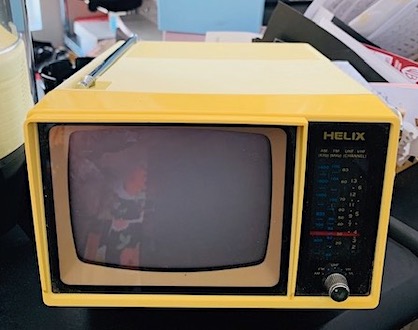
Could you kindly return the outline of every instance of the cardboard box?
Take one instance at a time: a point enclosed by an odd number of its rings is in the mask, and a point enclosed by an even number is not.
[[[109,24],[107,17],[102,18],[96,18],[76,20],[74,23],[74,33],[76,34],[78,43],[82,51],[81,56],[87,56],[91,51],[95,49],[99,42],[103,40],[115,39],[116,34],[114,30],[112,30]]]

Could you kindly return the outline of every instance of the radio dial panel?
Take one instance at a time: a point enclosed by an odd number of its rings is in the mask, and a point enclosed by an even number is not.
[[[386,155],[382,150],[387,150],[389,130],[389,125],[384,124],[344,123],[314,123],[309,126],[309,140],[312,147],[308,147],[307,171],[305,181],[304,205],[302,220],[302,232],[297,284],[297,295],[330,295],[333,300],[344,301],[349,295],[369,295],[376,238],[379,219],[385,159]],[[339,283],[337,292],[333,291],[334,282]]]

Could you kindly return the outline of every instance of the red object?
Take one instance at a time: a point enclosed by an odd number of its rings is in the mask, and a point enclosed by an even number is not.
[[[369,49],[373,51],[376,55],[380,57],[395,68],[404,74],[407,78],[411,80],[412,83],[418,84],[418,62],[409,59],[388,51],[375,47],[368,45],[364,45]]]
[[[359,233],[349,232],[330,231],[310,231],[310,236],[326,236],[345,237],[359,237],[360,235]]]

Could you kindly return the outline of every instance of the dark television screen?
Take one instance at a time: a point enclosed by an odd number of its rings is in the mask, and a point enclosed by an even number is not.
[[[69,144],[69,179],[71,220],[78,257],[83,261],[117,267],[168,271],[185,270],[220,269],[260,263],[265,257],[270,221],[272,178],[270,141],[264,134],[212,128],[172,127],[141,127],[123,126],[113,127],[97,126],[79,129],[71,134]]]

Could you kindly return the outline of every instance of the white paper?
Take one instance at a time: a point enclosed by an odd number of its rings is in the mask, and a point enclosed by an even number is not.
[[[321,7],[325,8],[331,12],[337,17],[344,22],[348,24],[349,21],[356,17],[373,4],[380,0],[314,0],[305,12],[304,16],[311,19],[315,14]]]
[[[336,17],[337,17],[341,20],[347,24],[353,19],[379,0],[342,0],[340,4],[333,11]]]
[[[418,0],[414,0],[409,3],[400,7],[398,11],[394,14],[369,35],[368,39],[382,48],[404,57],[411,58],[418,55]]]
[[[43,27],[42,22],[42,16],[41,11],[40,0],[26,0],[26,5],[28,17],[29,26],[29,30],[32,31],[37,31],[42,30]]]
[[[377,95],[378,95],[386,102],[392,106],[394,106],[403,113],[402,132],[398,150],[398,165],[401,166],[412,156],[418,158],[418,86],[410,84],[405,85],[403,84],[375,83],[370,83],[370,85]]]
[[[317,24],[337,38],[358,55],[371,67],[380,75],[389,82],[394,83],[410,83],[410,80],[407,78],[400,72],[387,63],[382,60],[374,54],[362,44],[334,24],[327,18],[321,18],[319,22],[316,22]]]
[[[305,11],[304,16],[310,19],[314,18],[313,17],[320,8],[325,8],[332,12],[335,7],[337,7],[341,0],[314,0]]]
[[[381,27],[397,13],[403,9],[407,5],[408,5],[416,0],[380,0],[350,22],[349,26],[359,33],[364,37],[367,38],[378,29]]]
[[[370,86],[375,90],[377,94],[381,96],[391,104],[399,108],[404,114],[404,121],[411,123],[412,125],[416,125],[416,119],[418,119],[418,86],[411,84],[400,84],[378,83],[370,83]]]

